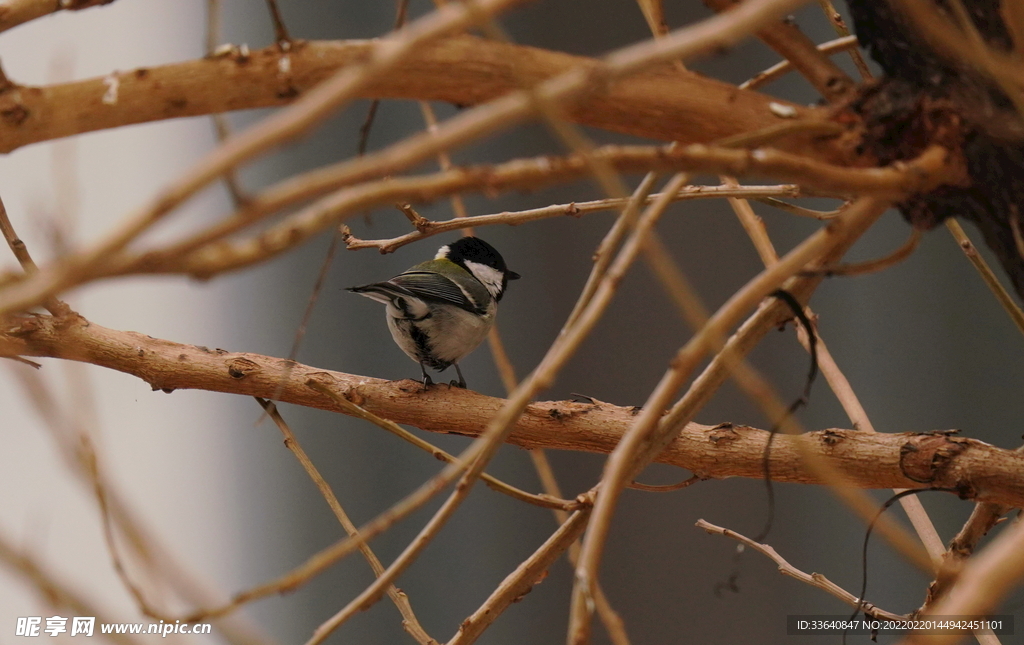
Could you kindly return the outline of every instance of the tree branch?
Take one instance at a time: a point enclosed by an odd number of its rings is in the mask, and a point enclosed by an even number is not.
[[[830,102],[837,102],[847,97],[855,89],[855,83],[846,73],[823,52],[819,51],[815,42],[805,35],[795,23],[787,20],[779,20],[767,23],[755,33],[764,43],[773,49],[796,69]],[[738,4],[738,0],[704,0],[704,4],[718,13],[732,9]]]
[[[821,193],[861,192],[886,196],[912,193],[957,179],[958,169],[944,149],[934,147],[915,160],[896,167],[856,169],[830,165],[772,149],[749,151],[702,145],[683,146],[605,146],[585,155],[514,160],[503,164],[457,168],[428,175],[383,179],[336,191],[253,236],[234,242],[213,242],[255,221],[256,216],[279,197],[257,196],[247,208],[180,245],[108,261],[104,275],[124,275],[132,273],[184,273],[203,278],[249,266],[288,251],[360,210],[398,200],[428,202],[451,194],[479,190],[497,191],[534,188],[547,184],[584,177],[589,173],[588,158],[596,158],[621,172],[661,170],[718,172],[735,176],[768,175],[799,183]],[[305,194],[323,189],[333,179],[322,169],[301,189],[292,189],[292,193]]]
[[[25,145],[81,133],[139,123],[287,104],[342,68],[366,60],[374,47],[373,41],[295,41],[287,53],[275,45],[245,54],[234,48],[218,56],[155,67],[113,73],[105,77],[41,87],[14,86],[0,94],[0,152],[9,152]],[[793,108],[797,118],[818,118],[819,112],[699,75],[667,67],[622,79],[574,104],[566,113],[578,123],[662,141],[706,142],[778,124],[781,119],[768,109],[771,102]],[[360,98],[422,99],[474,106],[573,69],[584,73],[601,65],[596,59],[459,35],[419,48],[387,74],[378,75],[356,93]],[[116,94],[108,91],[116,79]]]
[[[784,558],[770,545],[759,543],[737,532],[710,523],[701,519],[696,522],[696,526],[713,535],[719,535],[733,539],[749,547],[770,559],[778,565],[779,572],[794,579],[827,592],[852,607],[856,607],[866,615],[875,619],[896,621],[905,620],[906,616],[892,613],[882,609],[855,596],[830,580],[822,574],[814,572],[809,574],[795,567]]]
[[[426,390],[415,380],[390,381],[324,370],[272,357],[181,344],[136,333],[108,329],[73,315],[65,318],[33,315],[12,318],[0,328],[0,354],[53,357],[90,363],[138,376],[156,389],[170,390],[187,388],[264,397],[277,395],[279,401],[345,413],[337,403],[307,385],[311,379],[327,386],[376,415],[432,432],[479,436],[505,401],[469,391],[438,386]],[[865,488],[956,488],[964,498],[1024,507],[1024,454],[946,433],[867,433],[841,429],[829,429],[807,434],[809,450],[841,473],[851,484]],[[507,442],[523,448],[545,448],[602,453],[613,450],[639,411],[602,402],[584,403],[561,401],[531,403],[517,423]],[[711,478],[739,477],[762,478],[766,431],[726,423],[715,426],[688,423],[656,460]],[[811,484],[824,483],[814,470],[807,467],[798,443],[802,437],[778,435],[771,450],[771,475],[775,481]]]

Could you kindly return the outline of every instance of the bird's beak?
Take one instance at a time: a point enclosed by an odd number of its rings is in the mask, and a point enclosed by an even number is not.
[[[517,273],[512,271],[507,271],[506,275],[508,280],[514,280],[519,279],[521,278],[520,274]]]

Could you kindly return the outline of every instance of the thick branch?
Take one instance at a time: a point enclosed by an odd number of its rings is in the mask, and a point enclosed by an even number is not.
[[[264,397],[310,407],[343,412],[334,402],[306,385],[312,379],[328,386],[377,415],[434,432],[478,436],[505,401],[469,391],[439,386],[426,390],[415,380],[389,381],[323,370],[277,358],[180,344],[135,333],[107,329],[78,317],[25,316],[10,320],[0,330],[0,355],[46,356],[85,362],[132,374],[165,391],[188,388]],[[797,437],[777,435],[771,453],[771,475],[775,481],[814,484],[823,483],[804,463],[797,441],[808,441],[808,449],[842,473],[852,484],[866,488],[948,488],[958,490],[962,497],[1024,507],[1024,454],[947,434],[913,433],[888,434],[829,429]],[[615,447],[639,410],[599,402],[585,403],[565,401],[532,403],[516,424],[508,442],[524,448],[542,448],[607,453]],[[706,478],[762,477],[766,431],[729,424],[711,426],[689,423],[656,460],[688,469]]]
[[[217,56],[156,67],[113,73],[105,77],[42,87],[13,86],[0,94],[0,152],[9,152],[27,144],[103,129],[151,121],[286,104],[344,66],[366,59],[373,46],[373,41],[296,41],[286,53],[276,45],[247,54],[235,49]],[[707,142],[781,123],[768,106],[773,102],[795,109],[794,117],[808,117],[816,111],[667,66],[660,70],[638,74],[612,84],[606,91],[577,102],[567,113],[579,123],[663,141]],[[377,77],[360,92],[361,97],[436,100],[462,105],[475,105],[575,68],[586,70],[599,65],[594,59],[459,35],[422,48],[388,74]]]

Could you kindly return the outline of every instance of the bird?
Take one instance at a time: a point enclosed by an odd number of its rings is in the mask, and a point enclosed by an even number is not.
[[[498,302],[502,299],[509,281],[519,279],[521,275],[508,269],[500,253],[481,238],[466,236],[440,248],[433,259],[418,264],[387,281],[351,287],[346,289],[386,305],[387,324],[396,344],[421,367],[424,388],[432,386],[433,382],[427,372],[427,366],[439,372],[451,366],[455,367],[459,379],[450,381],[451,386],[466,389],[466,382],[457,363],[479,346],[494,324]]]

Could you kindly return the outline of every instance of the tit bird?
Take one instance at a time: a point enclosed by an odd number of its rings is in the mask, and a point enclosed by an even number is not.
[[[407,355],[420,364],[425,387],[434,384],[425,368],[443,371],[454,364],[459,380],[450,382],[452,386],[466,388],[466,383],[457,363],[481,344],[494,323],[497,307],[510,280],[520,279],[520,275],[508,269],[501,255],[491,246],[479,238],[467,236],[440,248],[433,259],[419,264],[385,282],[347,288],[386,305],[387,324],[396,343]]]

